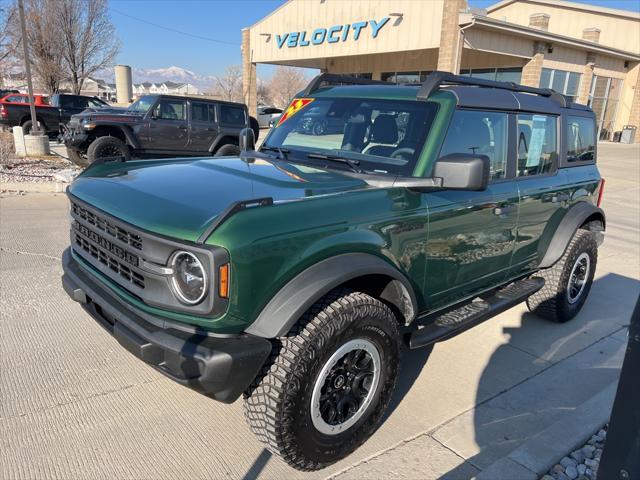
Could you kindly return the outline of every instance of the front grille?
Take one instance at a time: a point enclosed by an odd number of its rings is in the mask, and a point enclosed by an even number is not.
[[[140,236],[130,232],[114,224],[103,217],[95,214],[91,212],[74,202],[71,202],[72,213],[84,220],[89,224],[106,233],[112,237],[117,239],[129,245],[138,250],[142,250],[142,240]]]
[[[120,260],[114,257],[101,247],[95,244],[94,242],[83,236],[78,232],[74,230],[74,237],[76,245],[96,259],[111,270],[133,284],[141,288],[145,289],[145,281],[144,277],[126,265]]]

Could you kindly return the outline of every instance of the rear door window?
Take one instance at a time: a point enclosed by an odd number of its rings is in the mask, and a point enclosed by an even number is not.
[[[517,177],[523,177],[543,174],[551,172],[553,167],[557,160],[557,117],[535,114],[521,114],[517,116],[518,154]]]
[[[573,116],[567,117],[567,162],[595,161],[595,149],[596,135],[595,122],[593,118]]]
[[[213,104],[206,103],[200,102],[193,102],[191,105],[191,117],[193,122],[204,123],[215,123],[215,108]]]
[[[507,151],[508,117],[507,113],[461,110],[456,110],[441,151],[440,157],[455,153],[485,155],[489,157],[490,163],[491,180],[497,180],[504,179],[507,174]]]
[[[242,126],[246,125],[245,111],[243,108],[227,105],[220,105],[221,117],[221,122],[228,125],[238,126]]]

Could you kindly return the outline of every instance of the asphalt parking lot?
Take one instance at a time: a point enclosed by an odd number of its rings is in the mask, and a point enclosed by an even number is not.
[[[252,435],[243,418],[241,401],[224,406],[173,383],[126,352],[65,295],[60,284],[60,256],[68,241],[68,210],[64,194],[4,195],[0,202],[0,478],[327,478],[470,478],[617,380],[626,340],[625,328],[640,289],[640,146],[601,144],[598,163],[607,181],[603,206],[609,218],[605,241],[601,248],[594,286],[584,309],[574,321],[560,325],[548,323],[528,313],[523,304],[447,342],[405,355],[399,388],[389,416],[376,434],[352,456],[324,471],[299,473],[268,453]]]

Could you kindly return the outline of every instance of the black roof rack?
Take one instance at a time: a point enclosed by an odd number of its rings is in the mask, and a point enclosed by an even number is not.
[[[538,88],[521,85],[511,82],[502,82],[457,75],[448,72],[438,71],[433,71],[426,79],[423,83],[417,95],[417,100],[426,100],[436,89],[442,85],[465,85],[501,89],[516,92],[535,94],[550,98],[558,103],[561,107],[566,108],[567,104],[566,98],[553,90],[546,88]]]
[[[337,85],[393,85],[388,82],[377,80],[373,80],[362,78],[358,78],[350,76],[336,74],[325,73],[315,76],[304,90],[299,94],[302,96],[307,96],[319,88],[322,84]]]

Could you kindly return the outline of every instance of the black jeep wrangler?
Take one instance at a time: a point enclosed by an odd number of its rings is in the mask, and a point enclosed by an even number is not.
[[[243,104],[193,97],[161,95],[149,95],[142,97],[126,108],[90,109],[72,116],[62,136],[70,160],[80,166],[86,166],[100,158],[119,157],[130,160],[132,156],[140,158],[216,155],[222,156],[239,154],[238,141],[239,131],[250,125],[257,137],[259,130],[257,120],[248,115],[247,107]]]

